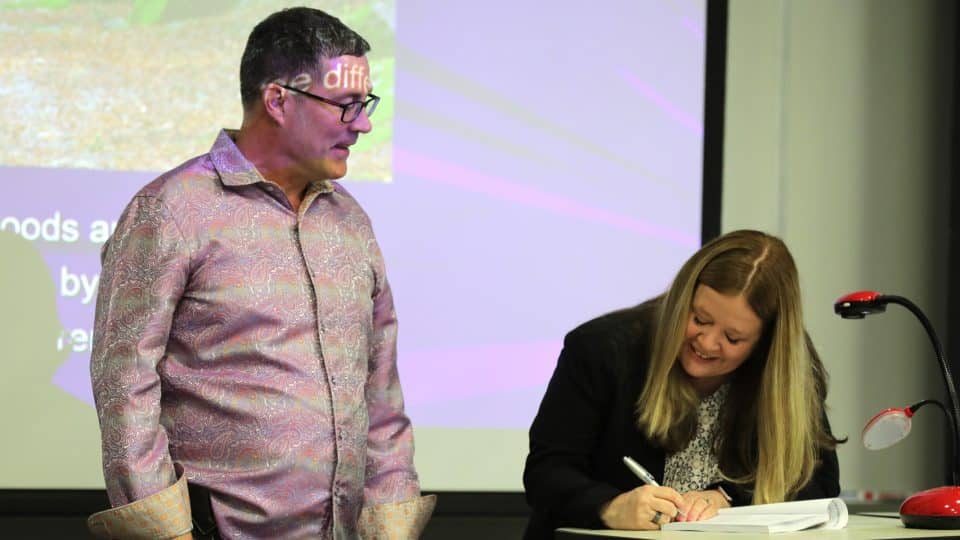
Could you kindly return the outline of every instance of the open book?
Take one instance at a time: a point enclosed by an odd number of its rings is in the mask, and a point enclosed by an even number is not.
[[[845,503],[839,498],[819,499],[719,509],[718,516],[705,520],[692,522],[672,522],[663,526],[663,530],[772,533],[797,531],[811,528],[840,529],[846,527],[848,519],[848,512]]]

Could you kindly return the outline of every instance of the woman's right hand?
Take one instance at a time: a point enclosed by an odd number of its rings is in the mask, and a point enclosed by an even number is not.
[[[675,520],[679,512],[683,512],[685,503],[683,498],[677,491],[668,487],[644,485],[616,497],[601,507],[600,516],[605,525],[611,529],[630,530],[658,530],[663,525]]]

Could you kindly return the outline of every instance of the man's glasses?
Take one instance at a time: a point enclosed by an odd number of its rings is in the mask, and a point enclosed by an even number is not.
[[[307,96],[333,106],[339,107],[342,111],[341,116],[341,121],[345,123],[351,123],[364,111],[368,118],[373,115],[380,100],[379,97],[371,93],[366,100],[360,101],[354,101],[344,104],[339,103],[333,100],[301,90],[291,86],[280,84],[282,88]]]

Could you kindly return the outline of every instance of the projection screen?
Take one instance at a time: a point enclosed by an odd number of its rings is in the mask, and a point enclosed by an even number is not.
[[[662,292],[682,261],[700,245],[706,0],[605,0],[594,2],[307,1],[338,16],[369,40],[373,83],[383,100],[373,120],[374,129],[352,153],[349,176],[342,181],[369,212],[384,253],[400,319],[399,366],[408,412],[416,428],[417,463],[426,490],[519,490],[528,428],[554,366],[564,334],[582,321]],[[0,413],[6,443],[0,463],[0,488],[102,488],[98,432],[88,372],[100,249],[132,194],[160,173],[209,148],[219,129],[240,124],[238,62],[249,29],[267,14],[291,3],[261,0],[159,1],[0,1],[0,105],[6,116],[0,135],[0,243],[4,361]]]

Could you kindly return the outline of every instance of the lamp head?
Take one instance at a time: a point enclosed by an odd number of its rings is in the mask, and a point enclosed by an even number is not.
[[[872,291],[858,291],[841,297],[835,302],[834,307],[835,313],[846,319],[862,319],[867,315],[884,312],[887,304],[886,298],[882,294]]]
[[[894,445],[904,439],[911,432],[911,420],[914,410],[910,407],[903,408],[889,408],[875,415],[865,426],[862,432],[861,437],[864,447],[870,450],[878,450],[887,448]]]

